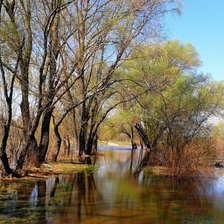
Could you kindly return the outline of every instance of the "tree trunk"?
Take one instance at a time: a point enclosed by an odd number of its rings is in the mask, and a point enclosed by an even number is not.
[[[86,153],[87,155],[91,155],[93,149],[94,143],[94,136],[91,136],[90,134],[90,136],[87,143],[86,148]]]
[[[86,150],[86,129],[83,125],[80,130],[79,137],[79,156],[82,156],[83,154]]]
[[[93,151],[94,149],[96,153],[97,152],[98,144],[98,135],[96,133],[96,137],[94,139],[94,144],[93,148],[94,146]]]
[[[53,162],[56,162],[61,148],[62,139],[60,134],[59,132],[59,128],[56,124],[54,127],[54,131],[56,138],[56,152],[57,153],[53,154],[52,159]]]
[[[144,144],[147,148],[151,149],[151,142],[148,137],[141,124],[136,124],[135,127],[138,133],[140,138]]]
[[[72,112],[73,129],[74,131],[75,145],[75,151],[78,151],[79,147],[79,137],[77,123],[76,113],[75,108]]]
[[[21,84],[22,92],[22,99],[20,107],[21,107],[21,111],[23,123],[23,132],[24,136],[27,136],[27,133],[29,133],[31,126],[31,122],[29,106],[28,95],[28,89],[24,86],[22,85],[28,85],[26,84]]]
[[[131,127],[131,137],[130,135],[131,139],[131,146],[132,144],[131,154],[130,169],[130,173],[132,170],[133,163],[134,149],[135,149],[134,142],[134,130],[132,125]]]
[[[37,142],[35,136],[28,136],[25,141],[24,145],[22,149],[19,157],[17,161],[17,164],[16,169],[20,170],[23,169],[24,164],[36,164],[35,154],[37,154]],[[29,159],[29,161],[25,161],[27,160],[28,157]]]
[[[10,131],[12,118],[12,102],[14,87],[15,78],[15,74],[14,73],[11,79],[10,84],[10,86],[8,82],[7,84],[5,73],[4,67],[3,67],[1,55],[0,56],[0,70],[2,79],[3,89],[5,99],[7,106],[7,118],[3,126],[2,139],[1,138],[0,153],[0,157],[3,167],[3,175],[10,175],[17,176],[17,175],[10,167],[9,161],[7,156],[6,149]],[[1,10],[2,2],[1,0],[0,9],[0,13],[1,15]],[[16,68],[17,68],[18,62],[17,60]],[[9,89],[8,87],[9,85]]]
[[[48,148],[49,143],[50,127],[51,118],[53,110],[54,109],[50,108],[44,113],[43,118],[41,130],[41,135],[40,142],[38,148],[38,158],[37,158],[39,165],[44,162],[45,158]]]
[[[2,174],[3,176],[6,175],[11,175],[15,177],[19,177],[19,175],[11,169],[9,163],[7,155],[5,152],[2,152],[2,147],[1,149],[1,156],[0,156],[2,164],[4,169]]]
[[[79,136],[79,156],[82,156],[85,151],[86,153],[86,147],[87,135],[88,121],[89,117],[88,112],[86,109],[86,103],[84,102],[82,106],[82,109],[81,124]]]
[[[3,171],[3,175],[9,175],[18,176],[10,167],[9,162],[6,151],[7,143],[9,135],[11,123],[12,115],[11,101],[8,103],[10,103],[8,113],[8,118],[7,123],[8,124],[4,125],[4,129],[2,134],[2,138],[0,152],[0,158],[4,169]]]
[[[76,110],[75,107],[72,111],[72,116],[73,132],[73,137],[75,140],[75,151],[77,150],[78,152],[79,148],[79,135],[78,131],[77,122]],[[70,90],[68,87],[68,83],[66,83],[66,88],[68,89],[67,93],[68,99],[71,103],[74,103],[74,100]]]
[[[10,167],[8,158],[6,152],[7,141],[9,136],[10,126],[8,127],[5,126],[4,128],[2,140],[0,151],[0,158],[4,169],[3,171],[3,175],[10,175],[17,176],[17,175]]]
[[[147,151],[146,151],[144,156],[140,163],[140,165],[139,163],[134,173],[135,176],[139,175],[143,168],[147,166],[149,163],[151,152],[150,148],[149,150],[148,148]]]
[[[70,139],[68,135],[67,136],[67,156],[69,156],[71,152],[71,148]]]
[[[89,155],[93,154],[94,150],[97,151],[97,142],[98,140],[97,131],[92,128],[90,134],[89,132],[89,136],[86,147],[86,154]]]

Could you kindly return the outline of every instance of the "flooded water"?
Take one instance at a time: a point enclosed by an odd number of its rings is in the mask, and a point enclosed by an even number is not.
[[[101,157],[97,162],[97,171],[70,175],[51,176],[45,181],[4,182],[0,182],[0,223],[67,223],[89,223],[93,224],[110,223],[135,223],[139,224],[146,223],[224,223],[224,175],[218,175],[215,179],[207,180],[180,180],[165,178],[158,178],[146,176],[142,173],[138,178],[134,178],[128,171],[130,168],[130,151],[118,151],[115,150],[107,152],[105,157]],[[135,167],[136,160],[133,164]]]

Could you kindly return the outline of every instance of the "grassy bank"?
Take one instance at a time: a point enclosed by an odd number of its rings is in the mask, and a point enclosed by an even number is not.
[[[68,174],[80,173],[87,172],[93,172],[95,168],[93,165],[81,164],[72,163],[68,162],[56,162],[58,163],[54,163],[44,164],[46,165],[39,168],[35,168],[35,167],[25,169],[21,174],[21,178],[17,178],[7,177],[0,179],[0,181],[3,180],[18,180],[23,179],[21,180],[28,179],[42,178],[44,179],[48,177],[49,175]]]

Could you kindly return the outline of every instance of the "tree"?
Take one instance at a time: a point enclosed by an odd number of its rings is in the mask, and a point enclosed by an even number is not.
[[[61,109],[61,117],[57,122],[55,117],[55,127],[59,126],[70,111],[76,110],[80,114],[80,120],[76,120],[79,116],[73,116],[76,121],[77,127],[76,135],[79,146],[80,155],[84,152],[91,155],[93,142],[96,142],[98,129],[102,122],[118,103],[109,106],[108,100],[120,94],[113,88],[115,83],[119,82],[116,77],[116,70],[128,57],[133,47],[138,45],[139,41],[146,37],[141,33],[154,34],[159,30],[160,18],[168,12],[178,10],[178,1],[172,0],[142,1],[136,2],[124,0],[115,1],[109,0],[105,1],[99,0],[49,0],[45,1],[23,0],[18,1],[12,0],[1,0],[1,69],[4,89],[4,74],[10,73],[18,86],[15,93],[19,97],[16,103],[20,105],[20,117],[22,121],[23,143],[20,150],[16,169],[22,169],[27,162],[38,167],[44,160],[48,149],[51,119],[55,109],[62,105],[63,100],[70,94],[70,103]],[[7,122],[6,136],[8,134],[11,122]],[[6,101],[13,95],[9,90]],[[40,138],[36,137],[38,128],[40,132]],[[11,56],[7,58],[7,50]],[[13,90],[14,80],[11,84]]]
[[[122,0],[114,2],[109,0],[105,2],[99,0],[97,1],[76,1],[74,4],[74,13],[70,15],[70,21],[72,21],[75,27],[79,27],[74,35],[77,67],[77,73],[81,76],[77,83],[78,87],[74,85],[75,92],[71,91],[72,95],[69,100],[70,102],[56,124],[56,135],[58,135],[58,126],[60,126],[63,120],[70,112],[76,108],[77,118],[81,118],[76,122],[79,126],[77,129],[78,133],[77,138],[80,156],[84,153],[91,154],[93,149],[93,144],[96,140],[98,130],[103,121],[112,110],[116,107],[118,102],[110,104],[112,98],[119,96],[120,92],[116,90],[116,85],[121,81],[117,75],[116,72],[119,67],[127,58],[134,46],[137,47],[139,43],[139,38],[146,38],[147,34],[152,38],[150,34],[158,32],[159,26],[158,27],[159,18],[168,12],[177,10],[178,8],[176,1],[142,1],[137,4],[131,1]],[[141,35],[144,29],[145,35]]]
[[[9,57],[9,55],[4,55],[5,56],[7,60],[15,60],[15,64],[13,68],[14,72],[12,72],[3,66],[3,60],[2,62],[3,52],[4,51],[8,50],[10,53],[10,49],[3,42],[1,47],[0,50],[0,70],[2,81],[2,85],[3,93],[6,105],[6,112],[5,116],[3,115],[1,121],[2,119],[3,125],[2,123],[3,128],[1,141],[0,148],[0,156],[1,162],[3,166],[3,175],[9,175],[18,176],[18,174],[14,172],[10,166],[6,149],[7,147],[8,140],[11,126],[12,118],[12,106],[14,87],[15,80],[20,56],[19,52],[18,56],[12,55],[12,58]],[[2,18],[2,11],[3,1],[0,1],[0,21]]]
[[[136,93],[140,89],[145,88],[146,92],[141,96],[136,98],[136,103],[141,111],[139,121],[135,126],[147,149],[144,157],[138,169],[140,169],[148,163],[150,159],[151,153],[163,148],[177,153],[179,158],[188,144],[199,138],[209,138],[209,126],[207,122],[211,116],[217,114],[220,108],[220,104],[223,99],[223,89],[204,75],[197,75],[196,69],[199,65],[197,54],[191,45],[183,45],[176,41],[172,41],[165,44],[145,47],[135,52],[135,59],[128,62],[129,64],[124,65],[124,76],[134,79],[132,87],[129,86],[130,94]]]
[[[21,97],[21,115],[23,123],[23,127],[24,141],[17,164],[17,169],[21,169],[28,155],[31,159],[31,155],[36,158],[32,162],[37,165],[43,162],[47,151],[49,139],[49,126],[52,112],[57,101],[64,94],[59,92],[64,84],[71,76],[74,71],[74,66],[70,68],[69,72],[65,70],[62,61],[63,59],[60,53],[64,48],[64,43],[62,35],[59,31],[60,19],[59,14],[72,2],[54,1],[27,1],[2,1],[4,15],[2,21],[1,32],[5,35],[2,35],[2,40],[14,55],[18,55],[18,70],[15,71],[12,66],[14,61],[6,61],[2,62],[3,66],[14,73],[20,87]],[[38,144],[35,134],[39,125],[41,125],[41,134],[40,141]],[[37,81],[37,88],[31,84]],[[39,9],[43,10],[40,13]],[[66,35],[63,32],[63,37]],[[42,117],[42,124],[40,122]]]

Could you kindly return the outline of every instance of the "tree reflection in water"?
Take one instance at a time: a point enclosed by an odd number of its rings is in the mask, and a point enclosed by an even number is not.
[[[1,183],[0,188],[0,197],[1,195],[0,204],[0,224],[5,222],[10,223],[19,223],[20,221],[24,222],[28,222],[32,220],[33,223],[37,223],[39,222],[46,223],[45,205],[44,201],[45,197],[46,187],[45,181],[41,181],[35,182],[15,182]]]
[[[50,208],[51,211],[54,211],[54,215],[48,219],[49,222],[54,220],[54,222],[61,223],[76,223],[74,222],[80,223],[82,219],[84,219],[88,216],[93,216],[96,211],[94,206],[97,202],[101,201],[101,196],[96,186],[93,174],[91,173],[85,174],[87,173],[78,173],[80,174],[69,175],[65,175],[56,177],[50,181],[55,183],[53,184],[55,185],[49,184],[49,189],[47,189],[48,194],[47,195],[46,200],[51,207]]]
[[[70,175],[62,175],[49,177],[46,181],[29,182],[5,183],[0,183],[0,223],[8,222],[15,223],[23,222],[42,223],[124,223],[221,223],[224,218],[223,207],[224,195],[220,189],[224,182],[223,178],[209,180],[201,179],[178,179],[151,177],[143,173],[137,178],[130,175],[130,162],[128,153],[120,154],[111,154],[105,158],[101,158],[97,163],[98,168],[95,173],[89,172]],[[133,158],[132,164],[133,168],[137,164],[137,160]]]

